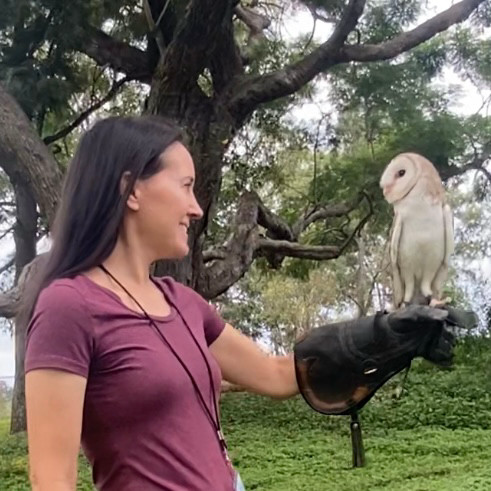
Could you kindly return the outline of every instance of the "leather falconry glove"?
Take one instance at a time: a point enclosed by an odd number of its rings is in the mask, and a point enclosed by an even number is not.
[[[410,364],[415,357],[421,357],[440,366],[451,366],[455,338],[448,326],[461,326],[464,321],[472,323],[475,318],[474,314],[468,312],[459,316],[464,311],[438,309],[419,305],[412,305],[404,309],[390,313],[379,312],[375,315],[345,322],[336,323],[313,329],[296,342],[294,349],[296,376],[300,391],[307,403],[315,410],[325,414],[348,414],[363,407],[383,384]]]

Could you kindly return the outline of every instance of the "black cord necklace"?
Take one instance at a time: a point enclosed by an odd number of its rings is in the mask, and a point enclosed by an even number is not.
[[[142,312],[156,332],[167,346],[178,361],[189,377],[202,406],[215,431],[221,448],[228,464],[230,461],[228,454],[226,442],[221,428],[215,389],[210,365],[202,348],[187,322],[181,314],[179,310],[173,302],[167,298],[168,303],[176,310],[187,329],[196,346],[199,350],[207,368],[212,396],[215,415],[214,417],[205,401],[196,381],[189,369],[175,350],[160,330],[153,319],[129,291],[125,287],[105,266],[101,264],[99,268],[105,273],[129,296]]]

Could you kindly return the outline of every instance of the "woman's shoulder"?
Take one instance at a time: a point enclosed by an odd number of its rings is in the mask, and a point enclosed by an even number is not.
[[[172,296],[174,299],[183,300],[188,300],[191,298],[201,298],[199,294],[190,287],[185,285],[182,283],[169,276],[164,276],[162,277],[152,277],[153,281],[157,283],[164,291],[168,295]]]
[[[36,309],[46,308],[46,307],[58,309],[76,309],[82,307],[86,304],[87,292],[87,287],[79,276],[72,278],[64,278],[56,279],[51,282],[45,287],[41,291],[38,298]]]

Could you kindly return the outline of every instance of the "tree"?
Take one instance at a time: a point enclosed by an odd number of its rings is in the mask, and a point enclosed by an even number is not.
[[[398,0],[372,1],[361,0],[304,2],[317,15],[334,20],[331,34],[320,44],[293,45],[282,51],[262,33],[271,22],[278,24],[282,18],[271,15],[281,5],[218,0],[183,1],[144,0],[144,9],[135,1],[77,1],[66,4],[58,0],[26,0],[22,2],[8,2],[0,26],[2,30],[0,76],[39,133],[36,138],[26,119],[3,91],[0,122],[0,148],[7,154],[5,170],[16,192],[17,214],[17,278],[21,267],[34,255],[35,203],[48,225],[59,194],[63,147],[70,144],[70,133],[108,100],[125,96],[119,91],[133,83],[145,84],[150,88],[144,111],[173,117],[183,126],[196,166],[196,193],[205,216],[190,229],[191,254],[183,261],[158,264],[157,274],[167,273],[190,285],[210,299],[224,292],[244,275],[258,257],[265,257],[273,265],[279,265],[285,257],[324,260],[338,258],[363,224],[363,213],[359,214],[360,222],[342,237],[325,235],[321,244],[308,244],[305,233],[321,221],[355,212],[363,201],[362,196],[322,205],[311,203],[288,221],[268,209],[257,193],[246,189],[236,202],[236,213],[225,244],[215,243],[205,236],[212,223],[221,188],[225,158],[235,138],[267,104],[286,103],[306,90],[315,79],[342,66],[355,63],[359,65],[396,58],[477,12],[487,3],[483,0],[463,0],[413,29],[403,30],[416,17],[404,15],[390,19],[384,14],[399,5]],[[3,315],[13,315],[18,293],[15,289],[2,298]],[[89,106],[76,116],[73,109],[84,105],[76,97],[92,88]],[[417,13],[420,1],[408,1],[409,12]],[[17,323],[18,334],[26,327]],[[51,155],[42,143],[50,145]],[[381,24],[392,29],[377,29]]]
[[[321,73],[326,73],[338,66],[352,62],[369,62],[391,59],[417,46],[456,23],[465,20],[482,4],[484,0],[464,0],[413,29],[403,33],[400,27],[407,19],[400,20],[391,36],[373,36],[365,26],[375,24],[381,6],[360,0],[319,3],[315,7],[337,16],[335,28],[327,40],[279,68],[268,71],[264,66],[251,71],[237,41],[241,29],[248,28],[251,37],[259,37],[268,20],[259,2],[256,9],[230,1],[170,2],[151,0],[144,2],[151,29],[142,27],[143,14],[134,2],[100,4],[96,1],[63,6],[59,1],[32,1],[38,15],[26,12],[26,4],[17,16],[13,37],[17,45],[28,44],[31,60],[24,55],[26,65],[34,65],[36,51],[50,50],[65,61],[56,68],[55,60],[48,64],[53,73],[67,69],[79,53],[84,53],[99,65],[110,66],[113,70],[124,74],[124,80],[138,80],[151,85],[146,111],[174,117],[185,129],[197,169],[196,194],[206,216],[189,233],[193,252],[186,261],[160,266],[159,272],[167,271],[194,287],[209,298],[224,291],[245,273],[258,253],[274,250],[284,255],[328,259],[339,255],[339,248],[335,246],[319,249],[300,248],[297,243],[303,229],[294,232],[277,218],[262,211],[259,201],[251,195],[244,195],[238,212],[234,237],[219,253],[203,256],[201,248],[203,234],[212,218],[211,213],[219,193],[224,155],[234,136],[247,122],[261,105],[295,94]],[[104,24],[111,21],[117,24],[124,17],[133,30],[125,35],[135,43],[131,44],[103,32]],[[53,76],[47,86],[51,91],[60,87],[67,91],[78,83],[74,79],[69,87]],[[360,27],[365,28],[367,41],[362,38],[353,43],[349,36]],[[258,222],[272,233],[269,239],[260,239],[257,232]],[[73,33],[69,40],[62,38],[62,32],[61,22],[66,22]],[[47,113],[45,105],[32,111],[38,120]],[[20,31],[21,27],[37,35],[35,42]],[[19,168],[30,169],[29,161],[18,160]],[[40,191],[42,183],[33,180],[34,191]]]

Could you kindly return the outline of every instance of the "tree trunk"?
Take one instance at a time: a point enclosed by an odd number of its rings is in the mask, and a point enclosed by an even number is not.
[[[24,267],[32,261],[36,255],[37,223],[37,209],[33,194],[28,185],[15,182],[14,187],[16,199],[16,222],[14,230],[14,238],[16,247],[15,266],[15,280],[17,284]],[[13,395],[10,430],[11,434],[26,430],[25,392],[24,371],[25,347],[27,320],[18,315],[15,324],[15,360],[16,372]]]
[[[10,433],[12,434],[24,431],[27,429],[25,396],[25,375],[24,371],[25,349],[25,345],[27,326],[27,322],[22,322],[22,319],[16,318],[15,327],[15,377],[12,401],[11,412]]]
[[[28,185],[44,217],[51,223],[61,191],[62,173],[48,148],[41,140],[25,114],[17,103],[0,84],[0,165],[9,177],[13,187],[16,182]]]
[[[185,143],[192,155],[194,161],[196,174],[195,193],[198,201],[203,211],[203,218],[190,226],[189,235],[190,254],[182,260],[176,261],[160,261],[156,266],[154,272],[157,276],[169,275],[178,281],[198,290],[198,280],[203,268],[202,251],[203,235],[206,231],[209,222],[212,218],[213,208],[220,191],[222,173],[223,157],[228,143],[231,139],[233,128],[227,115],[223,114],[219,105],[214,106],[197,88],[188,94],[172,96],[166,96],[162,80],[154,79],[148,105],[148,112],[172,118],[179,123],[185,134]]]
[[[25,114],[16,102],[0,84],[0,165],[8,176],[16,195],[16,222],[14,233],[16,248],[16,279],[21,297],[26,275],[20,275],[24,267],[34,259],[36,251],[37,221],[36,202],[44,215],[51,223],[61,189],[61,171],[46,145],[42,142]],[[15,327],[16,371],[12,408],[11,432],[23,431],[26,427],[25,408],[24,375],[25,337],[28,320],[22,312],[15,318]]]

